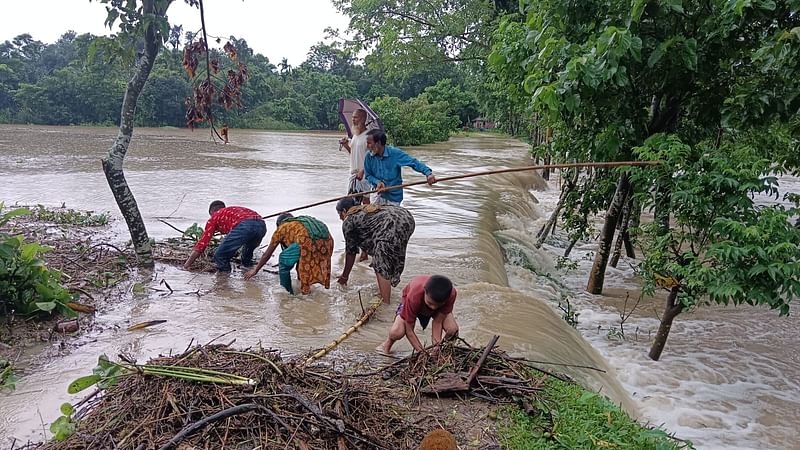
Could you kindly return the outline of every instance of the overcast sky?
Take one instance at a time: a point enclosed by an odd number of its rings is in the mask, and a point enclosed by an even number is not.
[[[343,30],[347,29],[348,19],[336,11],[329,0],[204,0],[207,32],[212,35],[225,38],[231,35],[245,39],[253,50],[266,56],[276,64],[285,56],[291,65],[298,65],[306,59],[307,52],[311,46],[324,39],[324,29],[329,26]],[[108,34],[109,30],[103,26],[106,16],[105,6],[96,0],[4,0],[0,14],[0,42],[10,40],[19,34],[28,33],[35,39],[52,44],[66,31],[73,30],[79,33]],[[175,0],[168,11],[168,18],[172,25],[183,25],[185,31],[198,31],[200,27],[199,10],[187,6],[183,0]]]

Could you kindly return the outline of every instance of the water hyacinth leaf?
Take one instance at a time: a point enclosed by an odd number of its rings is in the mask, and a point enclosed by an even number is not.
[[[71,416],[74,411],[74,408],[70,403],[66,402],[60,406],[60,410],[63,415],[68,417]]]
[[[64,303],[59,301],[56,301],[59,313],[69,319],[74,319],[78,317],[78,313],[72,309]]]
[[[6,375],[4,379],[0,380],[0,390],[5,389],[12,391],[16,390],[16,383],[20,380],[13,372],[7,375]]]
[[[89,387],[94,385],[98,383],[102,378],[98,375],[97,374],[81,377],[75,380],[68,386],[67,391],[70,394],[75,394],[84,390]]]
[[[71,422],[69,418],[65,416],[61,416],[55,421],[50,425],[50,430],[54,435],[54,441],[61,442],[65,440],[75,432],[76,428],[75,423]]]
[[[16,247],[8,243],[4,243],[0,244],[0,257],[1,257],[5,259],[9,259],[15,255],[16,251]]]
[[[119,365],[110,361],[106,355],[101,355],[98,359],[98,364],[93,370],[94,374],[106,377],[113,375],[120,367]]]
[[[40,311],[47,312],[51,312],[56,308],[57,304],[56,302],[52,301],[48,302],[36,302],[35,305]],[[37,291],[39,291],[38,287],[37,286]]]
[[[98,363],[93,370],[93,375],[100,377],[98,381],[98,388],[107,389],[113,386],[117,383],[119,376],[125,374],[126,370],[121,366],[109,360],[106,355],[101,355],[98,359]]]

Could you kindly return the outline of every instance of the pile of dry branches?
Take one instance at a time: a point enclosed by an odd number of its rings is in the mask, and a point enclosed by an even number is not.
[[[304,365],[305,357],[285,361],[276,350],[259,349],[234,350],[226,345],[209,345],[196,347],[177,356],[156,358],[148,363],[163,366],[195,367],[252,379],[250,384],[214,384],[135,372],[121,377],[116,385],[82,402],[74,416],[78,423],[77,432],[63,442],[46,444],[43,448],[65,450],[95,448],[109,448],[138,450],[180,448],[283,449],[383,449],[416,448],[426,432],[440,425],[457,429],[451,418],[442,416],[438,424],[419,420],[417,406],[426,399],[418,395],[447,372],[455,373],[477,364],[483,350],[447,343],[435,354],[416,354],[385,367],[367,373],[351,374],[320,364],[309,368]],[[456,396],[464,403],[475,397],[496,403],[512,401],[512,396],[532,396],[542,381],[531,376],[524,363],[507,357],[496,349],[485,358],[473,385]]]
[[[168,264],[182,266],[193,251],[195,242],[187,238],[168,238],[162,241],[157,241],[153,249],[153,258],[157,261]],[[204,272],[216,272],[216,267],[211,257],[213,254],[213,249],[208,248],[193,264],[193,270]]]

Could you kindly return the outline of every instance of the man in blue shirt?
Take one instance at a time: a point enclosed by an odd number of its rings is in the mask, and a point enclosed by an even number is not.
[[[379,190],[389,186],[394,186],[403,184],[401,171],[403,166],[407,166],[426,176],[429,186],[437,181],[430,168],[418,160],[396,147],[386,145],[386,133],[374,128],[367,133],[367,144],[368,152],[364,160],[365,178]],[[403,199],[403,189],[398,189],[379,192],[374,202],[379,205],[400,205]]]

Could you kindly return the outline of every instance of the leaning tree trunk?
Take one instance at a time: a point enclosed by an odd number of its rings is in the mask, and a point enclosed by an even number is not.
[[[570,254],[572,250],[576,244],[578,240],[578,238],[573,238],[565,250],[563,257],[565,258],[569,257]]]
[[[543,169],[542,176],[543,179],[549,181],[550,177],[551,169],[547,167]],[[551,157],[548,153],[544,158],[544,164],[546,165],[550,165],[551,161]]]
[[[674,285],[671,289],[666,301],[664,314],[661,319],[660,326],[655,339],[648,356],[655,361],[659,360],[670,332],[673,321],[676,316],[681,313],[684,307],[683,303],[678,298],[680,287]]]
[[[547,222],[542,227],[537,234],[537,239],[535,243],[535,247],[538,248],[545,242],[554,228],[559,214],[564,205],[570,189],[569,186],[565,186],[561,193],[558,201]]]
[[[586,290],[590,293],[594,294],[598,294],[602,293],[606,268],[609,259],[611,246],[613,241],[617,223],[630,188],[630,183],[628,174],[623,174],[619,179],[614,196],[606,214],[606,219],[600,236],[600,240],[598,248],[590,274]]]
[[[642,209],[641,205],[635,197],[632,199],[631,210],[631,214],[628,226],[628,230],[632,229],[638,229],[640,225]],[[626,252],[626,256],[629,258],[636,258],[633,240],[632,240],[629,232],[623,236],[623,241]]]
[[[633,189],[629,189],[629,194],[622,213],[622,219],[618,222],[620,226],[618,227],[619,231],[615,244],[614,250],[609,264],[613,267],[617,267],[618,262],[620,258],[622,249],[624,243],[627,250],[630,243],[628,230],[630,222],[631,215],[633,208]]]
[[[579,172],[575,169],[574,174],[571,178],[565,180],[558,202],[550,217],[537,234],[537,240],[534,247],[538,248],[541,246],[554,229],[559,214],[566,202],[567,197],[575,188]]]
[[[122,105],[120,125],[118,135],[108,154],[102,161],[103,169],[116,202],[127,224],[139,264],[145,266],[153,266],[152,249],[146,229],[136,201],[126,181],[123,170],[123,163],[132,137],[137,101],[148,78],[159,50],[159,42],[153,27],[148,27],[144,36],[144,52],[137,63],[134,74],[128,82]],[[154,0],[144,0],[143,5],[143,14],[155,13]]]

